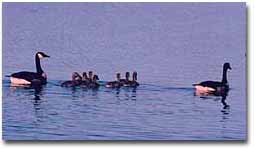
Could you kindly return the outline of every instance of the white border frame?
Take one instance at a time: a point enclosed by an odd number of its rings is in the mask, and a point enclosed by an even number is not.
[[[166,147],[170,146],[184,148],[197,148],[209,147],[213,148],[215,145],[217,148],[226,147],[224,148],[247,147],[254,147],[253,128],[253,114],[254,108],[253,100],[254,91],[253,84],[254,57],[253,38],[254,16],[253,14],[254,10],[254,1],[250,0],[251,1],[237,0],[225,0],[221,1],[215,0],[198,0],[194,1],[188,0],[170,0],[172,1],[166,0],[159,0],[155,2],[246,2],[247,8],[247,21],[248,19],[247,26],[247,78],[247,102],[248,120],[247,124],[248,128],[247,135],[247,142],[227,142],[223,141],[219,142],[210,142],[208,141],[204,142],[200,141],[196,142],[188,141],[183,141],[185,142],[180,141],[172,142],[173,141],[165,142],[161,141],[161,142],[108,142],[95,142],[97,141],[91,142],[72,142],[68,141],[64,142],[20,142],[16,142],[9,143],[1,140],[0,148],[5,147],[17,147],[22,148],[35,147],[42,147],[46,146],[51,148],[60,147],[67,147],[71,146],[80,147],[88,146],[101,147],[128,147],[130,146],[134,148],[136,147],[140,148],[141,147],[145,148],[150,147]],[[2,82],[2,6],[1,4],[0,9],[1,22],[0,25],[1,30],[0,45],[0,79]],[[3,2],[70,2],[66,0],[31,0],[27,1],[17,0],[3,0]],[[72,2],[135,2],[135,0],[88,0],[84,1],[80,0],[73,0]],[[0,127],[1,125],[0,132],[2,136],[2,83],[0,83],[0,109],[1,107],[0,114]],[[138,2],[154,2],[151,0],[138,0]]]

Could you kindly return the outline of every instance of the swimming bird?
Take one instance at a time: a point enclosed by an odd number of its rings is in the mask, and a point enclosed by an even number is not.
[[[82,81],[87,81],[88,79],[87,73],[85,72],[83,72],[82,77]]]
[[[88,81],[91,82],[93,81],[93,73],[94,72],[90,71],[88,73]]]
[[[81,86],[86,87],[87,87],[87,85],[89,82],[89,80],[86,72],[83,72],[82,77],[82,81]]]
[[[72,75],[72,80],[66,81],[61,84],[62,87],[72,87],[79,86],[82,82],[82,77],[76,72],[75,71]]]
[[[193,84],[193,86],[195,86],[196,91],[200,92],[198,93],[220,92],[224,92],[229,90],[229,87],[227,79],[227,71],[232,69],[231,68],[230,63],[224,63],[223,67],[223,71],[222,80],[221,82],[217,81],[205,81],[198,84]]]
[[[120,83],[123,85],[128,83],[130,80],[129,81],[130,73],[128,72],[126,72],[125,77],[125,79],[120,79]]]
[[[93,78],[92,82],[89,82],[87,85],[88,88],[98,88],[100,86],[98,82],[96,81],[100,79],[99,78],[98,75],[94,75]]]
[[[46,73],[42,70],[40,63],[40,60],[46,57],[50,58],[48,57],[51,57],[42,52],[37,52],[35,55],[36,72],[30,72],[24,71],[11,74],[10,79],[10,80],[12,84],[25,85],[30,85],[28,84],[35,85],[42,85],[47,83],[47,77]]]
[[[105,86],[108,88],[120,88],[122,85],[120,81],[121,78],[120,73],[117,73],[116,76],[117,80],[115,81],[113,81],[107,82]]]
[[[135,87],[139,86],[139,83],[137,81],[137,72],[135,71],[134,70],[133,75],[132,81],[130,81],[125,85],[131,87]]]

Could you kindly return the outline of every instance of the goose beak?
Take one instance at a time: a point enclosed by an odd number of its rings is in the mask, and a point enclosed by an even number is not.
[[[229,67],[230,70],[233,68]]]
[[[45,54],[44,57],[50,58],[50,56]]]

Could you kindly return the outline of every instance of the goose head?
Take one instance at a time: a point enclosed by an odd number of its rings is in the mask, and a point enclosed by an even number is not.
[[[117,81],[120,81],[121,77],[120,73],[117,73],[116,75]]]
[[[229,70],[227,69],[231,70],[232,69],[230,65],[230,63],[224,63],[223,68],[225,70]]]
[[[92,80],[93,74],[93,72],[91,71],[89,71],[88,74],[89,79]]]
[[[129,81],[130,73],[128,72],[127,71],[125,76],[127,81]]]
[[[93,77],[93,81],[96,82],[98,79],[99,81],[99,79],[98,75],[94,75]]]
[[[133,73],[133,81],[137,81],[137,72],[135,70]]]
[[[86,72],[83,72],[82,77],[83,75],[82,79],[83,81],[88,80],[88,77]]]
[[[37,52],[36,55],[39,59],[45,58],[45,57],[49,58],[50,56],[42,52]]]
[[[76,72],[75,71],[72,75],[72,81],[77,81],[82,80],[82,77]]]

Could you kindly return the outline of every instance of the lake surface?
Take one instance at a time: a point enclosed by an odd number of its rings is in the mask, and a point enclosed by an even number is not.
[[[3,3],[3,91],[2,95],[3,127],[3,139],[8,140],[245,140],[247,135],[246,124],[247,117],[246,94],[246,27],[246,9],[245,3]],[[90,90],[79,88],[61,88],[60,83],[64,80],[69,80],[73,71],[81,72],[91,70],[99,75],[101,83],[115,79],[115,73],[120,71],[123,76],[126,71],[138,71],[138,81],[141,85],[135,89],[131,88],[109,89],[101,86],[98,90]],[[24,70],[35,71],[34,54],[38,51],[43,51],[52,57],[41,61],[42,67],[48,76],[48,84],[39,89],[11,86],[9,80],[5,75]],[[195,96],[192,84],[207,80],[222,80],[222,65],[226,62],[230,62],[232,69],[228,74],[230,91],[223,102],[221,96]],[[225,103],[230,106],[225,108]]]

